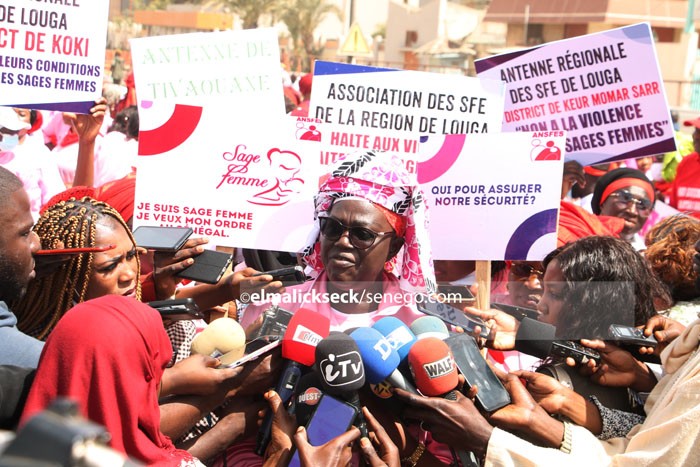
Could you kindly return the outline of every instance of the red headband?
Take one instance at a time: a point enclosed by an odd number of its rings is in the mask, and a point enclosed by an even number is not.
[[[600,177],[606,174],[608,172],[605,170],[603,170],[595,168],[591,166],[585,166],[584,168],[584,172],[589,175],[594,176]]]
[[[655,195],[652,187],[648,182],[635,178],[621,178],[614,181],[607,186],[601,195],[600,204],[601,206],[610,195],[617,190],[632,186],[636,186],[644,189],[650,201],[655,201]]]

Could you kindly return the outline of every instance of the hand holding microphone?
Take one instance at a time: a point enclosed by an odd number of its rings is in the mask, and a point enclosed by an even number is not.
[[[424,337],[411,347],[408,356],[409,365],[418,389],[424,395],[437,397],[455,402],[463,395],[454,389],[459,385],[458,373],[452,353],[447,343],[436,337]],[[468,451],[461,449],[452,449],[453,458],[464,467],[479,466],[476,458]]]
[[[231,368],[217,369],[220,363],[218,359],[209,356],[193,354],[165,370],[163,374],[160,395],[162,397],[173,394],[186,395],[199,395],[206,396],[214,394],[221,390],[222,384],[232,385],[238,382],[237,376],[242,372],[242,368],[229,369]]]
[[[431,432],[434,439],[456,449],[471,451],[478,455],[484,455],[493,428],[481,414],[472,401],[457,391],[455,401],[437,397],[425,397],[418,395],[414,395],[396,388],[395,394],[409,406],[403,413],[406,418],[423,422],[425,428]]]
[[[263,394],[269,405],[269,410],[273,415],[273,419],[271,427],[271,439],[267,454],[266,465],[286,465],[290,457],[294,446],[292,440],[298,426],[295,422],[294,417],[287,412],[281,399],[275,391],[271,390]],[[259,413],[260,418],[266,412],[262,409]]]
[[[287,362],[275,390],[279,395],[285,407],[294,393],[301,377],[303,367],[313,366],[315,359],[315,348],[320,341],[329,334],[330,322],[326,317],[310,310],[302,308],[296,311],[290,320],[282,342],[282,356]],[[260,456],[264,454],[270,438],[272,414],[268,411],[258,434],[255,452]]]
[[[245,351],[246,338],[245,332],[241,326],[236,320],[226,317],[221,317],[209,323],[207,327],[195,336],[190,347],[193,354],[207,355],[219,359],[222,365],[227,365],[232,363],[242,357]]]
[[[408,354],[409,366],[413,375],[416,386],[421,393],[426,396],[443,397],[452,400],[456,399],[455,389],[459,383],[458,373],[450,350],[445,342],[435,337],[426,337],[415,343]]]
[[[362,436],[367,436],[367,428],[362,414],[358,391],[365,385],[365,371],[362,359],[357,345],[351,337],[343,333],[331,333],[328,337],[322,340],[316,348],[316,366],[320,375],[320,381],[325,393],[339,398],[351,404],[357,411],[356,424],[361,432]]]
[[[366,463],[370,466],[397,466],[401,464],[399,449],[381,424],[372,414],[367,407],[363,407],[363,413],[369,428],[373,435],[371,440],[364,437],[360,439],[360,448]]]
[[[466,466],[477,465],[473,456],[468,451],[474,448],[465,442],[468,437],[471,423],[479,419],[483,422],[483,432],[487,434],[485,445],[480,449],[484,450],[490,436],[491,427],[479,413],[470,400],[455,390],[459,382],[458,373],[449,348],[445,342],[435,337],[425,337],[417,342],[411,349],[408,356],[409,365],[413,374],[418,390],[427,397],[412,395],[400,389],[395,389],[395,395],[411,406],[403,412],[405,416],[425,423],[435,439],[452,447],[453,456]]]

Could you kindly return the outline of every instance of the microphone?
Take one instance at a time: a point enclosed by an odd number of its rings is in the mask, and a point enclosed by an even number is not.
[[[399,319],[395,317],[384,317],[377,321],[372,328],[380,332],[399,355],[401,361],[404,361],[412,345],[418,340],[409,327]]]
[[[418,318],[410,325],[410,329],[419,341],[420,340],[429,337],[434,337],[443,340],[449,337],[449,332],[445,323],[439,318],[432,316],[423,316]]]
[[[405,323],[396,317],[384,317],[377,321],[372,328],[380,332],[386,339],[394,350],[396,350],[400,358],[400,363],[397,369],[399,375],[410,382],[410,372],[406,358],[411,347],[417,340],[415,335]],[[371,389],[377,396],[384,399],[388,402],[396,403],[396,401],[390,401],[391,397],[391,393],[380,387],[372,384]],[[404,388],[407,386],[406,382],[401,382],[399,386]],[[404,406],[401,403],[399,407]]]
[[[453,401],[457,399],[455,388],[459,385],[458,373],[451,350],[447,344],[439,338],[430,336],[418,339],[409,352],[408,359],[409,365],[418,389],[426,396],[441,397]],[[450,449],[453,457],[457,463],[465,467],[479,466],[479,464],[474,455],[470,451]]]
[[[289,411],[296,416],[297,425],[305,427],[312,416],[323,393],[323,388],[320,375],[316,372],[311,371],[301,377],[297,386],[297,390],[292,400],[292,406]]]
[[[515,343],[515,350],[543,359],[552,356],[564,358],[571,357],[578,363],[583,363],[589,360],[594,360],[600,363],[600,354],[596,351],[569,340],[555,340],[556,331],[556,327],[549,324],[540,322],[529,318],[523,318],[517,331]]]
[[[400,357],[397,351],[393,349],[390,343],[380,332],[375,329],[366,327],[355,329],[350,335],[356,343],[365,368],[366,376],[367,381],[372,384],[377,384],[385,380],[395,387],[417,394],[415,387],[402,375],[398,369],[400,362]]]
[[[456,397],[453,390],[458,386],[458,374],[451,351],[446,343],[437,337],[424,337],[414,344],[408,355],[409,366],[412,372],[418,391],[427,396],[444,397],[455,401]]]
[[[327,337],[320,341],[315,350],[315,361],[321,377],[321,383],[328,394],[335,395],[340,395],[344,393],[358,390],[365,384],[365,374],[363,362],[357,344],[351,337],[339,332],[333,332]]]
[[[282,341],[282,357],[287,360],[281,376],[275,389],[286,406],[294,393],[301,377],[303,366],[313,366],[315,359],[315,349],[317,344],[330,333],[330,322],[328,318],[308,309],[301,308],[295,312],[290,320]],[[255,453],[263,457],[270,440],[272,420],[272,413],[268,410],[258,433]]]
[[[528,318],[524,318],[521,322],[516,335],[515,345],[515,349],[521,352],[540,358],[544,358],[548,357],[551,344],[555,339],[556,327],[552,325]]]
[[[367,436],[366,424],[362,415],[358,391],[365,385],[365,372],[363,362],[357,345],[353,338],[343,333],[333,332],[319,343],[315,350],[316,366],[320,375],[320,381],[325,393],[341,398],[355,407],[359,416],[355,419],[360,422],[358,427],[361,431],[363,436]]]
[[[205,355],[209,355],[219,359],[223,365],[227,365],[236,361],[244,355],[246,342],[246,337],[245,332],[241,325],[234,319],[226,317],[222,317],[213,321],[204,329],[195,336],[191,344],[191,352],[196,354]]]

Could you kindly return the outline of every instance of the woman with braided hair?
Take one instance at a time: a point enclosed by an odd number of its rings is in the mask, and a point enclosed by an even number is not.
[[[73,255],[50,274],[35,278],[29,285],[25,296],[12,305],[18,317],[18,328],[44,341],[75,305],[105,296],[118,295],[141,300],[139,249],[130,230],[119,213],[106,203],[85,196],[78,199],[59,200],[47,208],[33,228],[45,249],[96,247],[108,247],[103,251]],[[176,361],[173,356],[163,376],[160,396],[169,398],[162,400],[160,430],[173,439],[181,438],[205,415],[215,410],[220,421],[227,420],[215,438],[221,442],[217,449],[223,449],[245,429],[245,421],[260,408],[245,395],[246,390],[256,392],[257,384],[266,387],[272,382],[265,379],[271,365],[271,357],[266,357],[243,367],[246,377],[245,390],[241,390],[241,369],[219,369],[219,359],[203,355],[189,355],[191,335],[185,345],[179,345],[171,338],[172,351],[187,349]],[[192,263],[191,257],[201,249],[202,239],[192,239],[181,250],[173,255],[175,263],[168,273],[172,280],[175,272]],[[229,294],[237,293],[238,284],[254,271],[239,271],[220,289],[229,289]],[[199,304],[218,300],[220,295],[208,286],[202,288],[207,297]],[[230,391],[235,391],[236,401],[221,408],[223,402],[232,396]],[[187,323],[195,327],[190,321],[184,320],[170,324],[167,330]],[[269,278],[249,278],[250,283],[267,283]],[[213,429],[210,420],[208,425],[194,434]],[[187,445],[198,442],[190,440]],[[113,330],[105,328],[107,334]],[[170,368],[174,359],[177,363]]]
[[[39,236],[45,249],[115,246],[102,252],[77,254],[63,263],[52,274],[37,278],[31,282],[23,299],[13,305],[19,320],[18,327],[28,334],[44,340],[59,320],[74,304],[108,294],[125,295],[140,299],[141,293],[139,278],[140,267],[138,253],[132,234],[119,213],[108,205],[88,197],[59,202],[49,207],[36,223],[34,230]]]
[[[34,227],[44,249],[115,246],[104,251],[71,256],[50,274],[38,277],[30,283],[27,294],[14,305],[19,322],[18,327],[31,335],[44,340],[58,321],[74,304],[109,294],[131,296],[142,300],[139,252],[128,225],[117,210],[105,203],[92,198],[90,188],[83,189],[74,188],[66,195],[60,196],[47,207]],[[256,271],[249,268],[226,277],[215,285],[203,284],[183,289],[177,298],[192,297],[201,309],[208,309],[216,305],[238,298],[241,282],[245,280],[245,287],[266,286],[271,290],[268,276],[251,277]],[[206,239],[192,238],[177,252],[162,260],[153,273],[152,290],[144,300],[161,300],[172,296],[180,279],[175,275],[193,263],[192,257],[204,251]]]

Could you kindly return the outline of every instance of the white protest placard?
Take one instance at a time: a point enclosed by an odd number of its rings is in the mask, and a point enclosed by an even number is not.
[[[172,150],[152,155],[140,155],[137,162],[137,179],[135,199],[134,225],[181,226],[193,227],[195,235],[208,237],[217,245],[285,251],[298,251],[304,247],[313,217],[313,196],[318,190],[318,142],[304,138],[309,128],[299,128],[295,117],[268,118],[265,126],[239,128],[232,132],[229,124],[212,105],[203,108],[196,128],[188,138]]]
[[[248,119],[262,112],[273,112],[277,115],[285,115],[277,32],[269,27],[239,31],[223,31],[137,38],[130,41],[132,52],[132,61],[136,76],[136,89],[139,102],[174,103],[201,106],[211,103],[216,104],[227,103],[232,106],[229,110],[227,118]],[[273,114],[267,113],[266,118]]]
[[[321,165],[332,165],[343,153],[364,149],[390,152],[401,156],[412,164],[422,135],[481,133],[500,130],[504,103],[504,84],[496,80],[450,75],[317,61],[315,65],[309,116],[320,119],[324,124]]]
[[[433,258],[444,260],[539,260],[556,247],[557,222],[561,191],[565,135],[563,131],[548,132],[523,132],[462,135],[430,136],[421,146],[417,175],[425,196],[430,220],[429,227]]]
[[[649,24],[643,23],[625,27],[549,43],[530,49],[495,56],[475,61],[478,76],[504,80],[507,84],[503,131],[532,131],[563,130],[567,132],[566,152],[567,158],[588,165],[598,162],[632,158],[674,151],[675,145],[669,112]]]
[[[208,236],[216,245],[288,251],[297,251],[304,246],[313,215],[313,198],[318,186],[318,138],[308,124],[285,115],[277,34],[273,29],[252,29],[243,31],[212,32],[132,39],[131,44],[139,105],[140,127],[134,225],[168,225],[193,227],[195,235]]]
[[[109,0],[28,1],[24,0],[4,0],[0,5],[0,105],[40,109],[75,111],[86,114],[101,94],[105,54]]]

